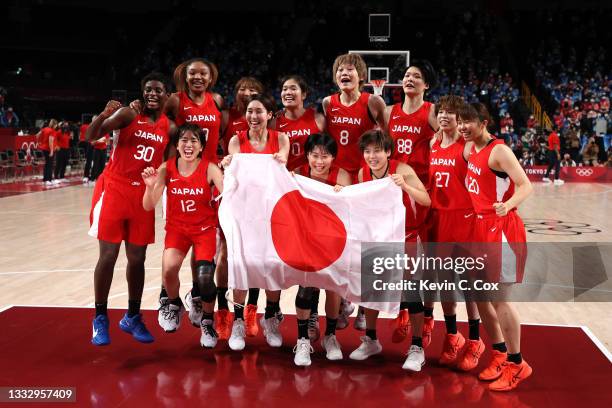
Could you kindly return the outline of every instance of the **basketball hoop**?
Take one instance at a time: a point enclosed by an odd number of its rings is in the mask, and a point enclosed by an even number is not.
[[[375,95],[382,96],[382,95],[386,81],[385,79],[375,79],[370,81],[372,88],[373,86],[374,93]]]

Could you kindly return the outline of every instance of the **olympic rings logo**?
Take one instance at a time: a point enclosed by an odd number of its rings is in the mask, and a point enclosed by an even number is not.
[[[587,177],[592,175],[594,171],[592,170],[594,169],[586,168],[577,168],[576,170],[576,174],[583,177]]]
[[[530,233],[542,235],[572,236],[581,235],[585,233],[599,233],[603,231],[586,223],[577,223],[551,219],[524,219],[525,229]]]

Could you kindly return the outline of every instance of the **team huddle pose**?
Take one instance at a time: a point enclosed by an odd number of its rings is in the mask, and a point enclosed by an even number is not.
[[[387,107],[382,97],[361,91],[367,75],[367,65],[357,53],[336,57],[332,70],[338,92],[323,99],[322,114],[304,106],[309,87],[298,74],[281,79],[281,112],[256,78],[242,77],[235,86],[235,105],[225,110],[223,97],[211,91],[219,75],[214,63],[198,58],[181,63],[173,73],[177,92],[172,94],[164,76],[153,73],[142,79],[142,99],[124,107],[112,100],[92,122],[86,134],[88,140],[96,140],[114,129],[118,135],[108,164],[96,185],[92,202],[90,234],[99,240],[99,258],[94,273],[95,305],[92,344],[110,345],[107,299],[120,246],[124,240],[127,258],[128,310],[118,325],[140,342],[154,342],[139,312],[144,283],[144,263],[147,246],[154,241],[154,208],[163,195],[166,221],[158,324],[168,333],[178,330],[186,306],[191,323],[201,329],[201,347],[214,348],[219,340],[227,340],[231,350],[244,350],[247,337],[257,336],[260,325],[267,344],[277,348],[284,343],[279,327],[284,320],[279,303],[282,292],[266,290],[266,311],[257,323],[258,288],[233,291],[233,317],[227,301],[227,245],[218,223],[216,195],[223,192],[223,170],[237,153],[268,154],[292,172],[333,186],[336,192],[349,185],[389,177],[401,190],[406,213],[405,237],[407,252],[418,242],[489,243],[525,243],[525,229],[516,209],[531,192],[531,184],[510,149],[486,130],[493,122],[482,104],[466,104],[459,96],[443,96],[437,105],[424,101],[424,93],[436,84],[436,73],[426,60],[409,65],[402,81],[405,102]],[[512,390],[533,371],[520,354],[520,324],[518,315],[506,296],[492,301],[465,296],[469,327],[468,340],[456,329],[456,302],[446,296],[442,301],[446,331],[440,364],[464,371],[474,370],[486,347],[479,334],[480,318],[491,341],[492,360],[478,376],[496,391]],[[432,341],[434,302],[413,292],[403,294],[398,316],[393,321],[392,342],[401,343],[412,333],[403,369],[420,372],[425,363],[425,350]],[[297,366],[310,366],[313,343],[320,338],[318,315],[319,288],[299,287],[296,297],[297,331],[294,361]],[[342,348],[336,337],[336,329],[343,329],[355,307],[332,291],[326,290],[326,323],[321,345],[329,360],[343,359]],[[358,348],[350,353],[349,358],[360,361],[383,351],[376,331],[378,311],[359,307],[354,328],[365,331]],[[192,287],[182,302],[179,292],[178,271],[191,247]],[[524,263],[518,262],[513,275],[490,270],[506,295],[522,280]],[[450,256],[461,256],[467,250],[457,245]]]

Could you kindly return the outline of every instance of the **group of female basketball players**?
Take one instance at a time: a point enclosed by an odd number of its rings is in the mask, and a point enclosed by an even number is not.
[[[280,84],[283,110],[276,112],[276,104],[256,78],[245,77],[236,82],[235,106],[224,110],[223,98],[212,91],[219,74],[213,63],[196,57],[177,66],[174,75],[177,92],[169,95],[170,86],[161,74],[151,74],[142,79],[142,100],[125,107],[111,100],[86,131],[90,141],[113,130],[119,130],[110,161],[96,185],[92,202],[90,235],[99,239],[100,256],[94,274],[96,315],[93,321],[93,345],[110,344],[107,299],[121,242],[125,240],[129,294],[128,310],[119,327],[140,342],[153,342],[139,312],[144,282],[144,262],[147,245],[154,241],[154,209],[161,196],[165,196],[166,234],[162,265],[162,284],[158,323],[167,332],[177,331],[186,305],[191,323],[201,329],[201,346],[211,348],[220,340],[227,340],[231,350],[243,350],[246,337],[257,336],[257,287],[246,291],[233,290],[234,313],[232,318],[227,301],[227,251],[223,234],[218,225],[215,196],[223,191],[223,168],[229,165],[235,153],[269,154],[293,172],[332,185],[337,192],[344,186],[389,177],[402,189],[406,215],[406,242],[525,242],[525,231],[516,209],[531,191],[530,183],[510,149],[486,130],[493,123],[483,104],[466,104],[457,96],[443,96],[437,106],[423,100],[425,91],[436,84],[436,74],[428,61],[416,62],[407,68],[403,80],[404,102],[387,107],[382,97],[361,91],[368,69],[359,54],[345,54],[335,59],[332,73],[339,91],[322,101],[323,114],[303,105],[309,91],[306,82],[296,74],[285,77]],[[511,390],[532,371],[520,354],[520,323],[516,311],[508,301],[465,302],[469,318],[468,340],[456,329],[455,302],[442,301],[447,332],[439,363],[465,371],[475,369],[486,347],[478,334],[481,317],[492,344],[492,360],[479,375],[494,390]],[[419,372],[425,363],[424,349],[431,343],[434,303],[413,295],[402,300],[399,314],[394,321],[393,342],[403,342],[411,329],[411,343],[403,369]],[[312,343],[320,337],[317,312],[319,289],[300,286],[295,300],[298,332],[294,361],[299,366],[311,365]],[[354,307],[329,289],[326,293],[326,325],[321,345],[330,361],[344,358],[335,331],[344,328]],[[354,328],[365,331],[359,347],[348,356],[361,361],[383,350],[376,334],[377,311],[359,308]],[[259,322],[268,345],[279,348],[283,341],[279,327],[283,319],[279,304],[281,291],[266,291],[266,310]],[[190,247],[193,284],[183,303],[179,295],[178,271]],[[523,279],[520,266],[513,276],[497,276],[506,288]]]

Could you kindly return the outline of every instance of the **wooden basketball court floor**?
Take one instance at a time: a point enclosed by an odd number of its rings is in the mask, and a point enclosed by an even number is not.
[[[2,293],[0,300],[0,316],[14,309],[27,320],[27,309],[11,308],[20,305],[51,307],[93,307],[93,271],[98,255],[97,241],[87,235],[89,210],[93,188],[74,183],[66,187],[47,190],[31,184],[0,184],[0,286]],[[526,220],[528,242],[612,242],[612,218],[609,214],[612,200],[612,184],[567,183],[563,187],[535,183],[535,192],[520,209],[521,216]],[[612,345],[612,324],[611,303],[599,302],[516,303],[523,322],[545,327],[549,325],[580,327],[609,362]],[[161,280],[161,257],[163,246],[163,223],[158,211],[157,218],[156,243],[150,246],[147,253],[145,290],[142,303],[144,309],[155,309]],[[125,309],[127,304],[127,288],[124,276],[126,261],[123,248],[117,263],[109,301],[109,308]],[[87,345],[93,310],[75,310],[75,315],[84,320],[78,340]],[[295,287],[282,293],[281,308],[285,314],[293,314]],[[190,270],[184,266],[181,271],[182,295],[191,287]],[[156,326],[156,313],[147,311],[148,327]],[[288,332],[285,346],[294,342],[295,331],[292,325]],[[466,320],[464,307],[458,306],[458,320]],[[437,305],[435,311],[436,320],[442,320],[442,309]],[[55,313],[70,314],[70,309],[61,308]],[[265,306],[264,294],[260,298],[260,311]],[[8,333],[3,330],[0,339],[8,340]],[[324,313],[323,292],[319,312]],[[437,322],[438,329],[443,329],[443,322]],[[284,359],[292,359],[289,353]]]

